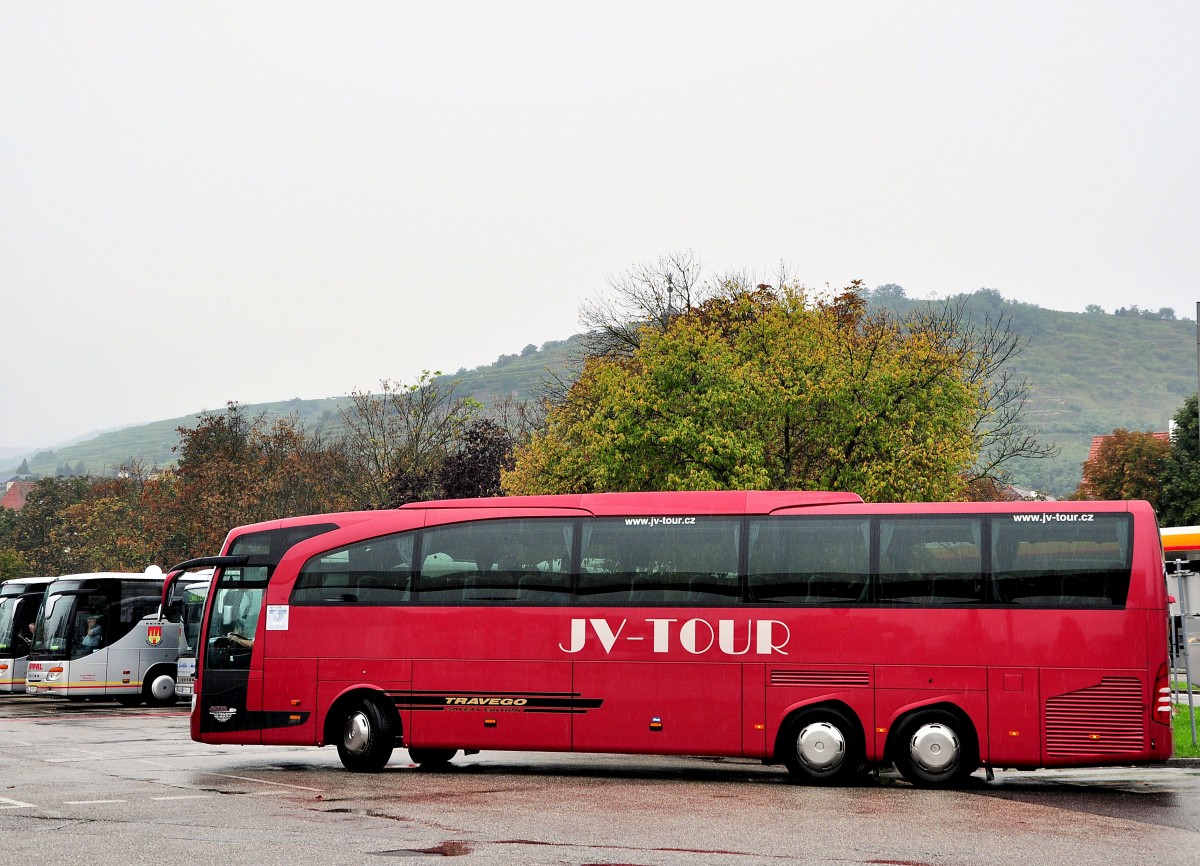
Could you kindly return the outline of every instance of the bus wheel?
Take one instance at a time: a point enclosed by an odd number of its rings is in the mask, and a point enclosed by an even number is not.
[[[377,772],[386,765],[393,751],[395,739],[395,727],[392,719],[371,699],[362,698],[347,714],[338,743],[338,752],[344,766],[352,772]]]
[[[944,711],[917,712],[903,722],[897,734],[895,763],[902,776],[915,786],[929,788],[952,787],[961,785],[979,765],[978,748],[973,730],[970,724],[954,714]]]
[[[796,779],[810,784],[840,784],[848,782],[858,775],[865,763],[865,746],[859,726],[841,710],[833,707],[816,707],[798,712],[786,725],[780,739],[779,756]]]
[[[144,682],[143,688],[144,698],[149,707],[161,707],[174,705],[177,699],[175,691],[175,678],[168,673],[160,671],[152,671]]]
[[[416,764],[427,767],[433,767],[446,765],[457,755],[458,751],[454,749],[433,749],[409,748],[408,750],[411,761]]]

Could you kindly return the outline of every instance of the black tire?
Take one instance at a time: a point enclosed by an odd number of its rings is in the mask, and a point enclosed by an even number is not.
[[[894,760],[897,768],[903,777],[916,787],[929,788],[949,788],[961,786],[979,766],[978,742],[972,725],[956,714],[942,710],[918,711],[906,718],[898,728],[894,745]]]
[[[858,778],[865,766],[865,742],[861,726],[846,711],[833,707],[815,707],[797,712],[786,724],[778,742],[777,755],[797,781],[812,784],[829,785],[846,784]]]
[[[352,772],[379,772],[388,762],[395,747],[396,726],[391,716],[374,701],[368,698],[364,698],[351,706],[345,717],[337,744],[339,755],[344,766]]]
[[[409,748],[408,750],[411,762],[426,767],[445,766],[457,755],[458,750],[452,749],[433,749]]]

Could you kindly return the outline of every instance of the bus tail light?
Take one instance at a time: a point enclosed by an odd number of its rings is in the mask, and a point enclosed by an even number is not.
[[[1167,725],[1171,724],[1172,699],[1169,678],[1169,666],[1165,663],[1160,667],[1156,676],[1154,688],[1155,701],[1152,716],[1155,720]]]
[[[57,681],[65,669],[61,666],[55,666],[48,669],[46,679],[49,681]]]

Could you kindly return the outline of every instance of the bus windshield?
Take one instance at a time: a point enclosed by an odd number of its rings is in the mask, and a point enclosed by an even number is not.
[[[34,635],[32,650],[54,658],[76,658],[87,654],[98,648],[102,633],[105,604],[103,595],[98,600],[69,584],[56,588],[56,592],[47,595],[43,612]]]
[[[180,600],[179,618],[182,626],[181,635],[180,652],[192,651],[197,645],[203,620],[203,612],[210,586],[209,581],[189,584],[183,587]]]
[[[273,567],[290,547],[300,542],[337,528],[332,522],[244,534],[234,541],[228,552],[230,556],[247,556],[247,565],[223,567],[216,581],[206,634],[207,642],[206,663],[209,668],[243,670],[249,667],[253,645],[265,592]]]
[[[243,668],[248,665],[268,577],[268,569],[265,565],[224,568],[216,589],[208,632],[211,646],[208,655],[209,666],[216,668]]]
[[[16,614],[18,605],[21,600],[20,596],[0,598],[0,655],[6,655],[13,649],[19,649],[24,650],[28,648],[28,634],[22,635],[17,631]]]

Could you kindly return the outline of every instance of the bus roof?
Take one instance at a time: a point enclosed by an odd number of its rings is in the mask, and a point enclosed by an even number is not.
[[[17,595],[23,592],[22,587],[29,587],[47,584],[57,579],[53,577],[39,576],[37,577],[30,577],[10,578],[0,583],[0,594],[9,595]]]
[[[400,506],[402,510],[421,509],[570,509],[586,511],[594,515],[627,514],[632,509],[647,512],[702,514],[726,514],[733,513],[766,514],[780,509],[845,504],[858,504],[864,502],[858,494],[849,492],[777,491],[673,491],[669,492],[630,492],[544,495],[427,501],[410,503]]]

